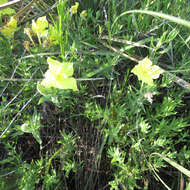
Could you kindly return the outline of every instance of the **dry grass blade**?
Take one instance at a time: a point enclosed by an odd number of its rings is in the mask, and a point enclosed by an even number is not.
[[[171,190],[167,185],[160,177],[157,173],[154,168],[150,163],[149,165],[153,171],[156,176],[165,187],[167,190]]]
[[[145,48],[153,50],[153,48],[151,48],[143,44],[137,43],[139,42],[134,42],[126,40],[116,38],[112,38],[111,36],[110,40],[108,36],[104,36],[99,39],[102,39],[109,40],[117,42],[122,43],[129,45],[134,45],[132,46],[138,47]]]
[[[109,45],[106,43],[100,40],[99,41],[99,42],[109,49],[110,49],[119,54],[127,58],[127,59],[131,59],[129,60],[139,63],[137,62],[140,61],[135,58],[124,53],[118,49]]]

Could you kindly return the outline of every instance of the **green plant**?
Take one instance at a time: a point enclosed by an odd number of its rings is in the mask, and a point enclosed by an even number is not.
[[[11,8],[8,8],[0,10],[0,24],[2,24],[2,17],[5,15],[10,15],[15,14],[15,10]],[[7,0],[2,0],[0,4],[1,5],[8,2]]]
[[[189,61],[189,32],[184,26],[189,27],[189,21],[185,21],[189,8],[184,1],[178,0],[174,2],[157,0],[135,1],[112,0],[102,1],[66,1],[62,0],[58,2],[48,0],[39,2],[33,6],[31,17],[28,13],[27,23],[21,22],[15,27],[11,37],[2,32],[0,36],[0,66],[1,84],[0,121],[1,125],[0,134],[2,146],[0,160],[0,179],[1,189],[74,189],[106,189],[189,189],[189,165],[190,150],[188,145],[189,129],[189,106],[188,95],[190,90],[188,81],[190,68]],[[49,8],[47,13],[41,14],[45,7]],[[54,5],[58,5],[56,9],[47,6]],[[180,19],[169,15],[181,16]],[[5,26],[9,29],[9,21]]]
[[[40,115],[38,114],[36,109],[34,109],[34,113],[31,119],[32,120],[27,120],[25,123],[18,127],[23,133],[31,133],[39,144],[40,144],[41,149],[42,147],[42,141],[40,137],[39,129],[41,128],[40,119]],[[21,134],[22,136],[22,133]]]

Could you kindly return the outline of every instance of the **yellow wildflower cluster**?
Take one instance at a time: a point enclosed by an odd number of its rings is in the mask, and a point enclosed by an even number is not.
[[[43,44],[44,48],[47,44],[50,45],[57,45],[59,43],[58,38],[57,31],[55,27],[51,24],[49,24],[45,16],[44,17],[40,17],[35,21],[36,20],[32,20],[32,24],[31,28],[26,28],[24,29],[24,33],[28,36],[33,45],[35,46],[35,44],[32,38],[32,34],[33,34],[37,35],[39,43],[40,44],[42,43],[41,40],[42,37],[45,37],[45,41],[44,39]]]
[[[78,10],[79,4],[78,2],[75,2],[75,6],[74,4],[70,9],[71,15],[76,14]],[[86,10],[84,10],[80,13],[80,17],[83,19],[86,19],[84,18],[88,15],[87,14]]]

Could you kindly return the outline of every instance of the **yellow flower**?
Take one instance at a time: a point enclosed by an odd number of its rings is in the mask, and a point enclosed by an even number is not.
[[[45,28],[47,28],[49,24],[46,18],[46,16],[42,16],[44,17],[39,17],[36,21],[32,20],[32,31],[37,35],[39,43],[41,44],[41,40],[40,38],[44,36],[47,36],[48,32],[49,31]]]
[[[133,72],[136,76],[137,74],[138,79],[142,81],[143,83],[147,83],[149,86],[153,86],[154,82],[153,84],[153,79],[157,79],[161,73],[162,74],[164,71],[158,66],[154,65],[153,66],[151,61],[150,59],[146,57],[146,58],[142,59],[144,60],[139,61],[138,65],[136,65],[132,70],[132,74]]]
[[[79,3],[77,2],[75,2],[75,5],[71,7],[70,11],[72,15],[73,14],[76,14],[78,9]]]
[[[10,38],[12,38],[13,37],[15,32],[17,29],[17,20],[13,17],[11,17],[9,22],[3,27],[0,29],[0,32],[6,36]]]
[[[83,10],[80,15],[81,18],[84,19],[86,19],[84,18],[88,15],[87,14],[86,10]]]
[[[32,28],[33,32],[39,36],[39,37],[43,36],[47,36],[47,32],[46,28],[48,27],[48,22],[46,18],[46,16],[42,16],[44,17],[39,17],[37,20],[37,21],[32,20]]]
[[[49,65],[49,69],[46,71],[45,76],[41,83],[38,83],[38,90],[41,94],[45,94],[41,91],[43,91],[43,87],[48,88],[55,87],[53,88],[66,89],[73,89],[74,91],[78,91],[77,87],[77,83],[75,79],[72,76],[74,71],[73,70],[73,63],[67,62],[60,62],[49,57],[47,60],[47,61]]]

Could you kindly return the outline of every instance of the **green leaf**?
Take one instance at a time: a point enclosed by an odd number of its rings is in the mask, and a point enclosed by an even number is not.
[[[8,0],[1,0],[0,5],[1,5],[8,2]]]
[[[10,8],[5,8],[7,9],[0,10],[0,17],[4,15],[11,15],[16,13],[14,9]],[[0,5],[5,4],[3,3],[8,3],[8,1],[6,0],[1,0]]]
[[[186,186],[186,190],[190,190],[190,181]]]
[[[53,25],[50,24],[49,27],[48,39],[50,43],[50,45],[55,45],[59,44],[58,33],[56,29]]]
[[[40,132],[37,130],[35,130],[32,134],[33,136],[40,145],[40,148],[42,148],[42,141],[40,136]]]
[[[48,96],[46,95],[51,94],[51,88],[48,88],[44,86],[39,82],[37,84],[37,88],[38,92],[44,96]],[[44,101],[44,100],[42,101],[43,103]],[[45,101],[46,101],[47,100],[45,100]],[[41,103],[41,102],[40,101],[40,103]]]
[[[13,37],[15,32],[16,32],[17,28],[17,20],[13,17],[11,17],[9,22],[2,28],[0,30],[1,33],[9,38],[12,38]]]
[[[128,14],[135,13],[139,13],[151,15],[157,17],[159,17],[163,19],[168,20],[175,23],[185,26],[189,28],[190,28],[190,22],[186,20],[182,19],[178,17],[176,17],[169,15],[163,13],[157,12],[146,10],[128,10],[130,11],[126,11],[119,15],[114,21],[111,27],[112,30],[114,26],[117,23],[120,18],[127,15]]]
[[[20,128],[21,130],[22,131],[26,133],[32,133],[33,132],[33,128],[30,126],[30,122],[27,121],[23,124],[22,124]]]
[[[163,73],[163,70],[159,67],[155,65],[152,65],[152,63],[150,59],[146,57],[147,58],[145,58],[141,61],[139,61],[138,65],[135,66],[132,70],[132,71],[136,76],[137,74],[137,76],[140,81],[141,79],[143,83],[147,83],[149,86],[153,86],[154,82],[153,84],[153,79],[157,79],[159,76],[159,75]]]
[[[40,115],[38,114],[36,109],[35,108],[34,113],[31,119],[32,120],[28,120],[23,124],[21,125],[20,130],[23,132],[27,133],[31,133],[36,140],[40,145],[41,148],[42,142],[42,141],[40,137],[40,135],[39,128],[41,127],[40,120]]]
[[[162,158],[171,165],[177,169],[188,177],[190,177],[190,170],[188,170],[182,166],[178,164],[172,160],[165,156],[161,154],[157,153],[152,153],[159,156]]]

